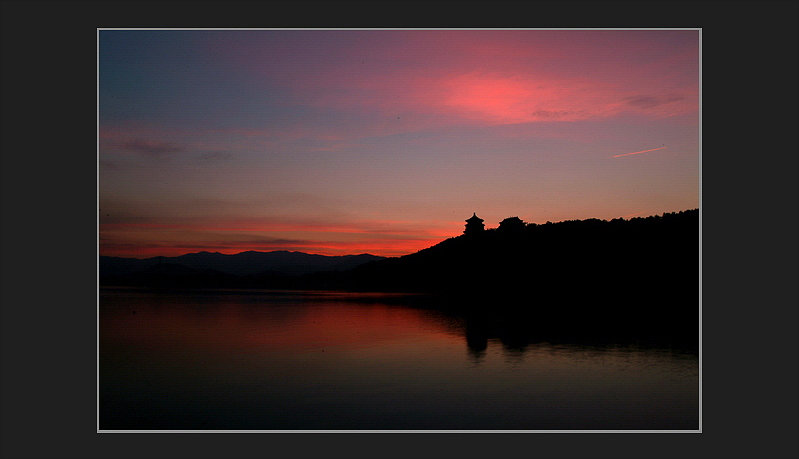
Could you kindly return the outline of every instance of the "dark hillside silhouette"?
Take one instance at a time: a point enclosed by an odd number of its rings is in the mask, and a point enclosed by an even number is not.
[[[659,298],[698,287],[699,240],[698,209],[643,218],[603,220],[593,219],[541,224],[525,224],[518,218],[505,219],[498,229],[490,229],[448,239],[434,246],[410,255],[365,264],[352,270],[352,287],[474,294],[486,290],[493,295],[506,291],[514,293],[526,292],[530,297],[547,297],[558,298],[594,296],[601,291],[623,297],[642,295],[651,298]]]
[[[603,220],[592,219],[540,224],[522,224],[514,219],[506,219],[499,228],[452,238],[414,254],[365,264],[346,273],[345,286],[353,290],[434,292],[447,301],[449,307],[479,319],[475,323],[488,324],[508,335],[554,339],[590,338],[594,341],[628,339],[644,336],[651,340],[660,337],[692,346],[697,344],[699,303],[699,219],[698,209],[643,218]],[[524,323],[526,328],[522,334],[513,331],[515,323]]]
[[[698,209],[643,218],[603,220],[593,219],[541,224],[525,223],[517,217],[506,218],[496,229],[484,229],[483,220],[474,215],[466,221],[464,234],[409,255],[385,259],[366,254],[340,257],[328,257],[297,252],[245,252],[234,255],[203,252],[174,257],[156,257],[140,260],[100,256],[100,284],[129,283],[132,273],[158,274],[152,267],[163,264],[179,265],[209,275],[213,273],[237,286],[326,289],[428,292],[470,297],[484,293],[494,296],[507,294],[537,299],[595,298],[601,294],[612,294],[615,301],[633,298],[645,298],[651,301],[684,296],[688,293],[698,293],[698,272],[699,242]]]
[[[506,218],[496,229],[486,229],[476,214],[466,221],[465,233],[410,255],[382,259],[369,255],[346,257],[326,257],[286,252],[247,252],[236,255],[201,253],[178,257],[135,260],[100,257],[101,284],[172,288],[248,288],[303,289],[425,293],[437,296],[435,307],[456,312],[481,327],[474,327],[467,340],[479,350],[482,339],[495,335],[521,345],[531,340],[590,340],[594,342],[631,342],[641,338],[680,343],[681,347],[697,345],[699,285],[699,213],[697,209],[642,218],[604,220],[592,219],[528,225],[517,217]],[[271,263],[271,269],[247,259],[267,257],[291,260]],[[322,259],[323,263],[310,264],[306,261]],[[352,269],[344,269],[347,263],[356,263]]]

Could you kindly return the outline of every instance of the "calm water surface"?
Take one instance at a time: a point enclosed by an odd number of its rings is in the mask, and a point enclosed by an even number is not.
[[[435,310],[400,305],[386,297],[357,294],[268,292],[156,293],[139,290],[100,289],[100,429],[570,429],[698,429],[698,359],[694,353],[626,345],[591,346],[542,342],[512,345],[494,338],[475,339],[467,332],[466,320]]]

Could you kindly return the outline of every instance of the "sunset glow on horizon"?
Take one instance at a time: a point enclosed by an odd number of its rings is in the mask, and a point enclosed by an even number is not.
[[[532,222],[661,214],[699,207],[699,31],[691,30],[103,30],[99,31],[99,254],[130,257],[172,256],[201,251],[228,253],[281,250],[334,255],[368,253],[392,257],[415,252],[462,233],[464,222],[475,211],[489,229],[511,215]],[[633,161],[610,159],[637,154]]]

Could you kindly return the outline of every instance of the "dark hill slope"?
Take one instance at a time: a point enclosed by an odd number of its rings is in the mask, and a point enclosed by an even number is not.
[[[352,287],[361,289],[427,291],[467,296],[485,293],[496,295],[507,293],[517,297],[521,294],[540,299],[594,298],[598,295],[646,299],[697,296],[699,268],[699,230],[698,209],[645,218],[604,220],[567,221],[540,225],[530,224],[516,231],[488,230],[470,237],[465,235],[446,240],[437,245],[410,255],[365,264],[352,270],[348,281]]]
[[[641,340],[665,341],[694,348],[698,345],[699,301],[699,220],[698,209],[659,216],[631,219],[567,221],[553,224],[528,225],[515,232],[488,230],[473,237],[459,236],[411,255],[369,263],[344,274],[343,282],[349,289],[396,291],[423,291],[437,294],[441,307],[465,313],[475,324],[492,324],[510,335],[527,336],[532,332],[538,339]],[[522,323],[526,328],[523,332],[516,330]]]

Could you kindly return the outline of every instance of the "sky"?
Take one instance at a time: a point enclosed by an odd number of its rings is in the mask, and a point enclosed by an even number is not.
[[[172,256],[201,251],[228,253],[285,250],[331,255],[368,253],[385,256],[406,255],[462,233],[465,219],[476,213],[490,229],[512,215],[533,223],[592,218],[606,219],[654,215],[699,207],[699,30],[100,30],[98,64],[98,191],[100,255],[132,257]]]

